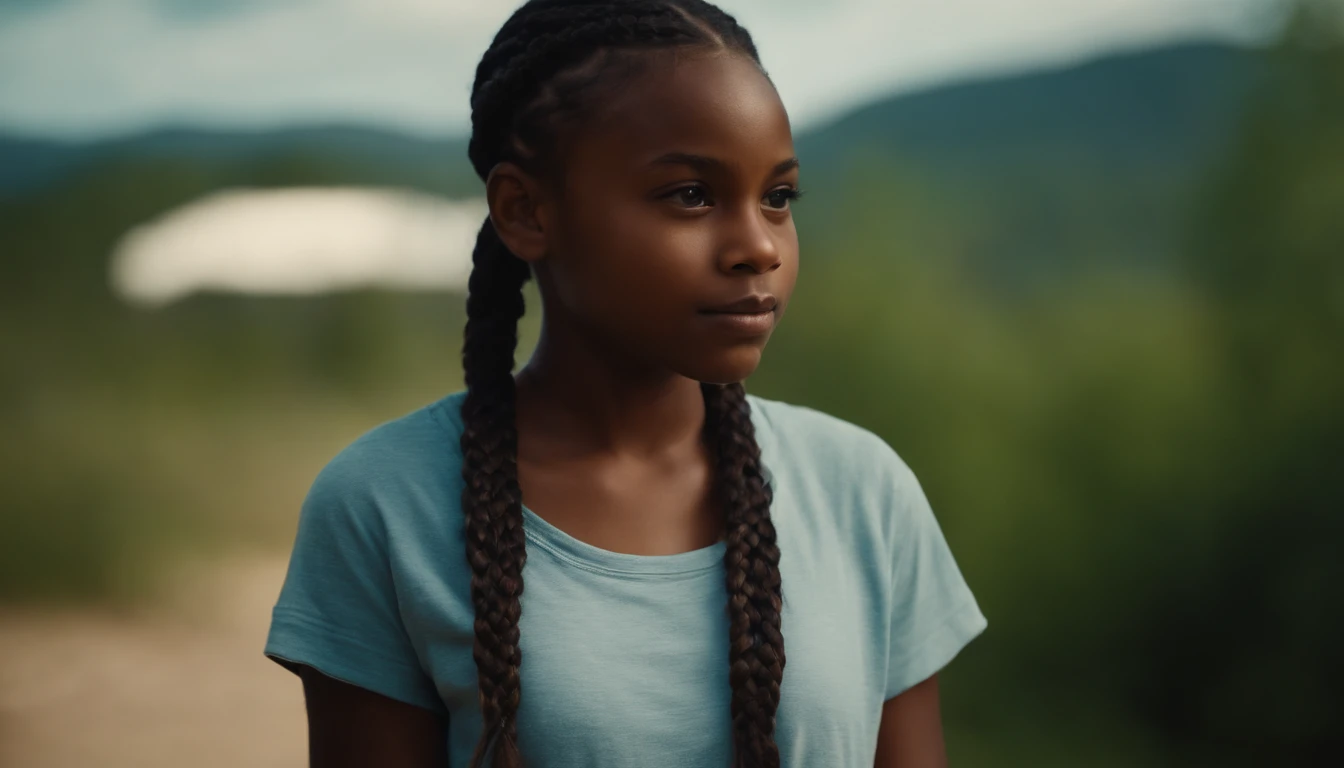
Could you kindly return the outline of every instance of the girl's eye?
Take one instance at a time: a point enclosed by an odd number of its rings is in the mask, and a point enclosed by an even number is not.
[[[699,185],[692,185],[675,189],[664,197],[687,208],[700,208],[709,204],[707,193],[704,187]]]
[[[798,199],[802,196],[802,191],[798,189],[790,187],[784,187],[772,191],[766,195],[765,200],[768,207],[775,210],[786,210],[789,206],[790,201],[794,201]]]

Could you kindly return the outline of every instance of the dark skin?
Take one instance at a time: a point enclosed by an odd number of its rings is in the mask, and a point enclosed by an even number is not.
[[[710,463],[700,436],[706,414],[698,382],[728,383],[746,379],[758,365],[773,324],[784,314],[798,271],[798,242],[788,202],[799,175],[787,115],[773,86],[753,61],[732,53],[680,50],[653,54],[636,87],[623,87],[563,143],[563,179],[537,178],[511,162],[498,164],[486,182],[491,217],[505,245],[534,266],[543,301],[543,333],[533,357],[516,376],[519,479],[528,508],[577,539],[613,551],[645,555],[673,554],[711,545],[722,536],[722,511],[713,503]],[[308,706],[311,761],[313,768],[442,768],[446,723],[434,713],[301,669]],[[875,762],[876,768],[940,768],[946,765],[936,677],[884,703]],[[705,311],[748,297],[773,296],[773,308],[745,324]]]

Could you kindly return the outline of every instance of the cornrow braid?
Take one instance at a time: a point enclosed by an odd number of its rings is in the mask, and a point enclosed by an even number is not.
[[[488,218],[478,235],[468,287],[467,314],[463,360],[467,393],[462,408],[464,430],[461,438],[466,482],[461,503],[465,519],[467,560],[472,572],[471,593],[475,611],[473,656],[478,670],[479,696],[485,727],[472,763],[483,766],[483,755],[497,743],[496,766],[519,766],[516,750],[516,715],[520,698],[519,666],[521,659],[518,622],[521,614],[522,570],[526,557],[516,460],[517,446],[513,369],[517,338],[517,322],[525,310],[521,289],[531,274],[525,263],[507,253]]]
[[[483,728],[470,763],[476,768],[520,768],[524,762],[517,741],[521,658],[519,624],[526,552],[517,461],[514,368],[518,322],[525,310],[521,289],[531,276],[528,265],[508,251],[488,218],[478,234],[469,283],[463,361],[467,394],[462,407],[463,513],[474,612],[474,646]],[[750,35],[729,15],[703,0],[630,0],[623,2],[530,0],[506,21],[479,62],[472,93],[472,133],[467,154],[482,181],[500,161],[547,165],[562,118],[575,116],[601,79],[612,79],[613,68],[597,56],[677,46],[727,48],[760,61]],[[743,386],[703,384],[706,418],[703,437],[713,459],[714,493],[725,511],[727,608],[730,630],[731,724],[736,768],[778,768],[781,757],[773,735],[785,659],[780,615],[782,604],[778,546],[770,517],[771,490],[764,476]]]

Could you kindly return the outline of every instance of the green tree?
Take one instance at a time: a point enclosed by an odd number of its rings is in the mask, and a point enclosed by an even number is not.
[[[1221,516],[1214,568],[1201,579],[1199,590],[1175,584],[1149,646],[1167,684],[1150,691],[1152,710],[1172,738],[1215,746],[1223,759],[1246,764],[1334,764],[1344,746],[1337,724],[1344,720],[1344,667],[1337,651],[1344,642],[1344,626],[1336,606],[1344,605],[1344,564],[1337,555],[1344,536],[1344,375],[1344,74],[1344,4],[1334,0],[1301,2],[1269,56],[1267,75],[1244,120],[1241,140],[1217,175],[1191,251],[1190,274],[1214,310],[1221,332],[1223,410],[1216,456],[1220,481],[1209,498]]]

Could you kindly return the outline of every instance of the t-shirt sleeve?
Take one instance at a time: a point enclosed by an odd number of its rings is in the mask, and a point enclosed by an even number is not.
[[[934,675],[951,661],[966,645],[986,628],[987,623],[953,556],[923,490],[913,474],[898,458],[890,501],[892,545],[886,697],[890,699]]]
[[[430,677],[426,674],[402,620],[388,552],[386,529],[376,501],[375,487],[357,460],[342,454],[318,475],[302,506],[297,533],[284,585],[274,610],[264,654],[294,672],[297,664],[312,667],[328,676],[407,703],[442,713],[446,711]]]

